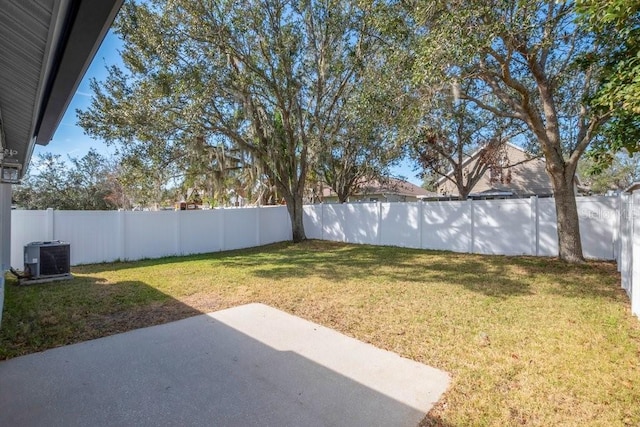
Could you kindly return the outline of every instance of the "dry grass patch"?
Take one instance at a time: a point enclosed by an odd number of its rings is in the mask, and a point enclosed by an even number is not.
[[[6,358],[250,302],[262,302],[451,373],[454,382],[442,401],[421,424],[450,426],[467,425],[569,425],[640,426],[640,331],[637,319],[630,316],[627,296],[619,288],[619,277],[613,264],[594,262],[572,267],[553,259],[522,257],[496,257],[310,241],[297,245],[286,243],[239,251],[179,258],[75,267],[72,282],[26,287],[7,286],[6,309],[0,336],[0,359]]]

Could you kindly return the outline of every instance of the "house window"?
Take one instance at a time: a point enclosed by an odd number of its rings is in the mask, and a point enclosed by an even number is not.
[[[378,202],[378,198],[373,197],[368,199],[370,200],[368,201],[373,202]]]

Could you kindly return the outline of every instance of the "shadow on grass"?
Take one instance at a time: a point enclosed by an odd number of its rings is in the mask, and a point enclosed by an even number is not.
[[[307,328],[293,325],[289,319],[261,311],[257,314],[263,322],[256,329],[243,327],[243,319],[257,316],[241,306],[240,313],[213,318],[201,316],[144,331],[138,331],[51,352],[0,362],[0,390],[8,391],[0,394],[0,425],[182,425],[186,423],[193,425],[296,425],[309,426],[332,425],[413,425],[425,414],[419,409],[395,398],[397,387],[405,385],[402,375],[390,379],[374,372],[381,369],[395,371],[398,361],[391,363],[384,357],[368,372],[335,362],[336,357],[321,349],[342,344],[334,337],[318,336],[320,350],[311,348],[300,338],[283,343],[278,334],[308,334]],[[427,388],[437,397],[446,384],[436,384]],[[372,372],[393,385],[381,386],[379,381],[368,377]],[[123,288],[144,287],[139,283],[122,283]],[[308,351],[296,350],[298,339]],[[433,373],[422,373],[418,378],[431,378]],[[411,385],[424,393],[425,386]]]
[[[4,313],[0,330],[0,360],[70,344],[173,321],[203,313],[141,281],[124,281],[116,283],[106,283],[102,277],[77,277],[70,281],[65,281],[19,286],[14,278],[8,278],[5,293]]]
[[[307,251],[304,246],[292,246],[264,257],[231,255],[223,260],[224,266],[241,269],[258,278],[274,280],[319,278],[336,282],[355,280],[366,281],[369,286],[381,282],[402,282],[420,286],[428,286],[434,283],[440,283],[461,286],[469,290],[489,296],[503,298],[531,294],[530,286],[524,281],[514,279],[508,271],[509,263],[501,261],[501,257],[491,257],[436,251],[431,251],[394,247],[359,245],[348,245],[337,243],[322,242],[324,250]]]
[[[427,414],[421,421],[418,426],[419,427],[454,427],[454,425],[450,423],[444,421],[438,416],[433,416],[429,414]]]
[[[550,284],[545,291],[564,297],[577,298],[605,298],[618,301],[626,296],[618,287],[612,284],[617,276],[614,265],[606,262],[590,262],[584,265],[569,265],[555,258],[482,255],[381,246],[353,245],[327,241],[309,240],[299,244],[285,242],[254,248],[181,257],[171,257],[133,262],[100,264],[75,268],[79,273],[87,274],[135,268],[143,269],[176,264],[210,262],[211,268],[222,267],[235,269],[253,277],[274,280],[307,279],[315,277],[336,282],[359,280],[374,286],[381,281],[410,283],[421,287],[436,283],[460,286],[475,293],[498,298],[525,296],[533,293],[530,283],[540,276]]]
[[[628,298],[625,292],[620,286],[621,279],[614,262],[610,261],[588,261],[583,264],[572,265],[555,258],[531,257],[505,257],[506,262],[516,265],[531,277],[543,277],[550,285],[545,291],[551,294],[568,298],[577,298],[600,299],[628,302]]]

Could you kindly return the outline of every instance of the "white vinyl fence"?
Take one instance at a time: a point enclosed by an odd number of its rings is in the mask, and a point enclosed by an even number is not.
[[[192,211],[133,212],[127,211],[30,211],[16,210],[12,212],[11,249],[11,265],[23,269],[23,246],[29,242],[59,240],[71,243],[71,265],[106,262],[118,260],[132,260],[212,252],[252,247],[291,239],[291,229],[286,206],[270,207],[236,208]]]
[[[619,228],[619,239],[616,257],[618,268],[621,274],[621,285],[628,295],[631,301],[631,308],[633,313],[640,317],[640,190],[636,190],[631,194],[626,194],[621,197],[621,202]]]
[[[304,224],[307,237],[334,241],[487,254],[557,256],[558,250],[554,198],[474,201],[451,201],[416,203],[380,203],[308,205],[304,207]],[[33,241],[61,240],[71,243],[71,265],[212,252],[252,247],[291,239],[291,228],[286,206],[198,211],[133,212],[97,211],[13,211],[11,231],[11,266],[23,268],[23,245]],[[631,298],[633,314],[640,315],[640,189],[632,194],[619,197],[581,197],[577,199],[584,255],[588,258],[617,261],[622,278],[622,286]]]
[[[419,203],[378,203],[305,205],[305,230],[308,238],[357,243],[487,254],[556,256],[558,252],[556,217],[554,198],[530,199],[443,201]],[[615,259],[618,246],[618,223],[619,197],[583,197],[577,199],[584,253],[587,258],[609,260]]]

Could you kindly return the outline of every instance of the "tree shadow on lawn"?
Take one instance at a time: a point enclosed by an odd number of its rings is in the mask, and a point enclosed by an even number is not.
[[[602,261],[590,260],[583,264],[569,264],[556,258],[527,256],[525,257],[505,257],[506,262],[516,265],[529,276],[536,277],[541,277],[547,280],[548,285],[545,291],[553,295],[569,298],[601,299],[628,303],[628,296],[620,286],[621,278],[613,261]]]
[[[429,413],[423,418],[417,427],[454,427],[454,425],[445,421],[440,417],[436,415],[432,415]],[[433,412],[433,408],[432,410],[431,412]]]
[[[294,251],[285,253],[275,261],[241,256],[231,256],[223,260],[225,265],[243,269],[255,277],[277,280],[296,278],[307,279],[314,277],[335,281],[363,280],[372,285],[381,282],[401,282],[424,286],[436,283],[462,287],[473,292],[493,297],[504,298],[531,295],[538,292],[545,292],[564,297],[606,299],[617,301],[626,301],[626,294],[619,288],[619,276],[612,262],[590,261],[582,265],[570,265],[556,258],[523,256],[485,255],[423,250],[407,248],[331,243],[331,247],[316,252]],[[543,281],[545,286],[531,285]]]
[[[584,265],[570,265],[554,258],[522,256],[481,255],[383,246],[355,245],[327,241],[309,240],[299,244],[285,242],[259,247],[223,252],[128,262],[110,263],[75,267],[76,271],[86,274],[189,263],[199,263],[211,261],[211,269],[221,266],[238,269],[248,276],[274,280],[319,278],[336,282],[356,280],[365,281],[371,285],[381,282],[401,282],[424,286],[436,283],[463,287],[468,290],[488,296],[502,298],[530,295],[541,290],[538,286],[533,290],[531,284],[539,276],[549,283],[543,291],[571,298],[604,298],[617,301],[624,300],[625,295],[616,284],[619,279],[613,263],[601,262],[589,262]]]
[[[420,286],[428,286],[435,283],[462,286],[469,290],[489,296],[502,298],[531,294],[530,286],[521,280],[515,279],[508,273],[509,264],[499,260],[505,257],[491,257],[436,251],[380,246],[332,244],[332,249],[315,252],[292,251],[275,260],[238,256],[232,256],[224,259],[224,266],[240,269],[255,277],[272,280],[309,279],[315,277],[333,282],[362,281],[371,286],[384,282],[399,282]]]
[[[363,264],[373,266],[380,264],[375,249],[392,250],[385,254],[386,261],[397,263],[407,260],[407,254],[394,251],[401,248],[382,246],[353,245],[337,242],[314,240],[308,240],[302,243],[282,242],[262,246],[218,252],[179,256],[172,256],[150,259],[120,261],[74,266],[73,269],[84,274],[99,273],[157,266],[163,266],[188,262],[211,261],[216,265],[219,261],[225,265],[259,266],[268,263],[288,265],[296,261],[300,266],[311,265],[326,262],[339,262],[344,265],[345,257],[357,257],[358,264]],[[421,255],[419,249],[415,255]]]
[[[502,298],[531,294],[528,283],[508,277],[503,263],[496,263],[490,258],[473,255],[385,246],[353,245],[333,242],[311,240],[301,244],[286,242],[255,248],[225,252],[127,262],[108,263],[74,267],[73,272],[90,275],[138,268],[142,277],[146,268],[185,268],[185,275],[189,269],[186,265],[191,262],[201,272],[203,267],[215,269],[221,267],[234,269],[246,276],[272,280],[309,279],[315,277],[335,283],[354,281],[366,282],[369,287],[381,282],[400,282],[417,286],[428,286],[434,283],[441,283],[464,287],[470,290],[484,295]]]
[[[85,276],[68,281],[19,286],[14,279],[8,279],[5,289],[5,304],[0,335],[0,360],[57,347],[129,331],[134,329],[166,323],[205,313],[176,299],[141,281],[125,281],[107,284],[104,278]]]

